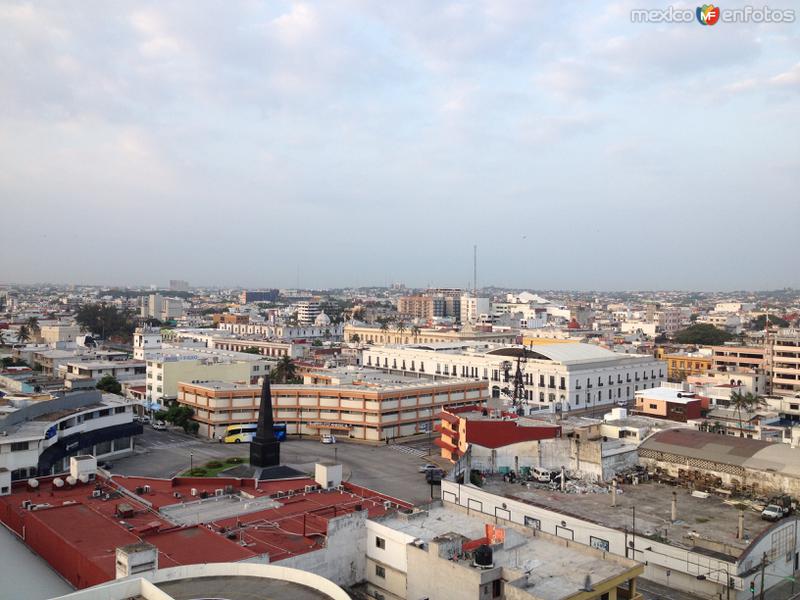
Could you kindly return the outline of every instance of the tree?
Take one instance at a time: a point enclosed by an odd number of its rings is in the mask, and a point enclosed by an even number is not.
[[[41,330],[39,325],[38,318],[34,316],[32,316],[27,319],[26,324],[29,330],[34,336],[38,336]]]
[[[184,432],[188,433],[194,429],[191,418],[195,412],[190,407],[176,403],[171,405],[165,413],[163,419],[164,420],[171,423],[176,426],[183,427]]]
[[[767,316],[762,314],[749,323],[749,329],[756,331],[764,330],[767,322]],[[790,323],[786,320],[775,315],[769,315],[769,326],[785,327],[789,327]]]
[[[122,387],[118,380],[113,375],[107,374],[102,377],[97,384],[96,388],[100,390],[108,393],[120,395],[122,390]]]
[[[252,346],[245,349],[241,350],[241,352],[250,354],[261,355],[261,352],[259,348]]]
[[[397,332],[399,335],[400,339],[400,343],[402,343],[402,339],[404,334],[407,330],[406,323],[402,320],[400,320],[397,325]]]
[[[17,333],[16,338],[18,343],[23,344],[30,340],[31,336],[27,325],[22,325],[19,329]]]
[[[738,417],[740,437],[744,437],[742,411],[749,413],[754,411],[767,405],[766,401],[758,396],[750,392],[732,391],[730,398],[730,405],[735,411]]]
[[[361,341],[360,336],[360,335],[356,333],[351,335],[350,340],[352,342],[357,343]]]
[[[278,362],[276,366],[272,371],[270,375],[271,379],[277,383],[292,383],[297,381],[296,367],[292,359],[288,356],[283,356]]]
[[[421,330],[417,325],[413,325],[411,328],[411,334],[413,338],[415,343],[418,341],[419,336],[421,332]]]
[[[733,335],[710,324],[695,324],[675,333],[675,341],[679,343],[691,344],[718,345],[733,339]]]
[[[130,313],[118,310],[115,306],[106,304],[83,304],[76,315],[76,320],[83,330],[94,333],[99,333],[103,339],[117,337],[127,341],[131,338],[136,325]]]

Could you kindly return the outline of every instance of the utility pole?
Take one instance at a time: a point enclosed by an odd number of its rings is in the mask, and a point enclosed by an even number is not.
[[[767,555],[764,551],[761,563],[761,570],[760,593],[760,597],[759,595],[760,600],[764,600],[764,580]]]
[[[477,245],[473,245],[473,296],[477,299]]]

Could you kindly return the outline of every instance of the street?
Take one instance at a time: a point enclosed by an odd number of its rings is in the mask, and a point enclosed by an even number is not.
[[[291,439],[281,443],[281,462],[313,474],[313,464],[321,460],[338,460],[343,466],[343,476],[348,481],[416,504],[430,501],[431,489],[418,469],[423,463],[434,462],[446,466],[440,457],[427,455],[427,440],[419,440],[406,445],[381,445],[377,446],[339,441],[335,444],[323,444],[317,439]],[[136,448],[133,456],[113,461],[112,473],[170,478],[193,466],[201,466],[211,460],[237,456],[247,458],[249,451],[248,444],[221,444],[187,435],[179,431],[155,431],[145,424],[144,434],[136,438]],[[438,496],[439,489],[435,486],[433,493]]]

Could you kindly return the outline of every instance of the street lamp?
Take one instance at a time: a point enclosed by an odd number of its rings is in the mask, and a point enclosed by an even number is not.
[[[190,452],[190,471],[194,470],[193,469],[193,454],[194,453]]]

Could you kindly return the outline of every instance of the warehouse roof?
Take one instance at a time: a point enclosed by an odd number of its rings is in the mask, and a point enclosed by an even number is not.
[[[653,434],[640,445],[640,450],[651,450],[726,464],[762,471],[771,471],[791,477],[800,477],[800,449],[793,448],[787,444],[767,442],[734,436],[722,435],[681,428],[683,429],[671,429]]]

